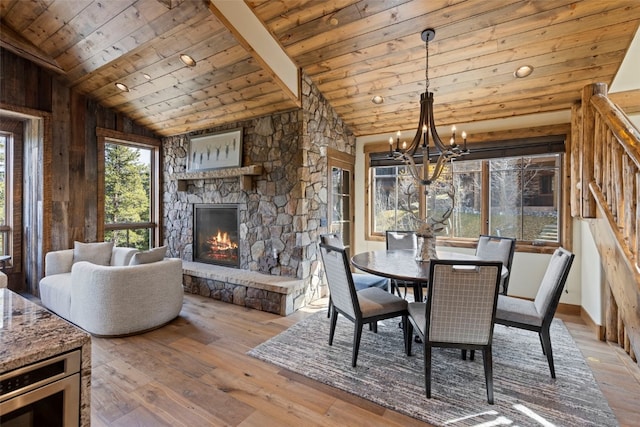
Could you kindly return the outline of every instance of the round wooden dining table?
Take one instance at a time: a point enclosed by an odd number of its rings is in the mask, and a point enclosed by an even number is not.
[[[416,301],[422,301],[422,288],[428,284],[430,264],[428,261],[422,261],[416,260],[416,250],[412,249],[397,249],[393,250],[381,250],[365,252],[354,255],[351,259],[352,265],[361,270],[369,273],[388,278],[412,283],[414,290],[414,297]],[[455,260],[481,260],[477,256],[469,254],[437,250],[438,259]],[[501,274],[504,279],[508,273],[508,269],[503,265]]]

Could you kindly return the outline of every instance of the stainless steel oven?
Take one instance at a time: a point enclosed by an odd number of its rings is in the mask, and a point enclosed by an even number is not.
[[[38,426],[63,427],[78,427],[80,422],[80,377],[81,355],[80,349],[29,365],[0,375],[0,426],[5,427],[34,427]]]

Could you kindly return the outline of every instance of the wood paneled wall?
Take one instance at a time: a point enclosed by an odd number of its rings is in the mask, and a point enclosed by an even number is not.
[[[38,296],[37,283],[43,273],[44,253],[53,250],[71,248],[74,241],[95,241],[99,239],[97,232],[98,204],[97,146],[96,127],[115,130],[130,134],[156,138],[152,132],[133,123],[130,119],[101,106],[61,84],[53,73],[0,48],[0,114],[19,118],[35,127],[43,127],[30,148],[26,148],[25,177],[29,176],[32,181],[25,189],[24,200],[36,205],[23,209],[24,250],[28,255],[23,261],[24,277],[15,278],[16,283],[10,285],[11,289],[24,290]]]

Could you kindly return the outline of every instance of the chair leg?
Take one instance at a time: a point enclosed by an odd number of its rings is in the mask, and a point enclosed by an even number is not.
[[[333,306],[331,297],[330,295],[329,299],[327,311],[327,317],[328,319],[331,315],[332,310]]]
[[[377,322],[378,321],[369,323],[369,329],[375,333],[377,333],[378,332],[377,327]]]
[[[492,367],[492,353],[491,346],[489,346],[483,350],[483,359],[484,365],[486,386],[487,392],[488,404],[494,404],[493,388]]]
[[[424,345],[424,355],[425,377],[425,381],[426,397],[431,399],[431,375],[432,349],[430,345]]]
[[[408,316],[404,315],[403,317],[402,315],[402,325],[404,342],[405,350],[406,355],[409,356],[411,355],[411,350],[410,346],[411,340],[410,335],[408,335],[408,329],[411,328],[410,323],[408,320]]]
[[[333,341],[335,329],[336,328],[337,320],[338,313],[337,310],[333,309],[331,315],[330,326],[329,345],[331,346]]]
[[[405,335],[406,339],[405,343],[406,351],[407,356],[411,356],[413,337],[413,324],[409,321],[408,321],[405,328]]]
[[[542,334],[540,331],[539,336],[539,338],[542,349],[543,354],[546,355],[546,353],[545,344],[543,340]]]
[[[353,349],[352,358],[352,367],[356,367],[357,358],[358,356],[359,348],[362,332],[363,325],[361,322],[357,321],[355,322],[354,335]]]
[[[542,330],[539,334],[543,347],[543,351],[547,358],[552,378],[556,378],[551,344],[549,330]]]
[[[470,355],[469,360],[472,361],[474,360],[475,356],[475,350],[470,350]],[[467,349],[462,349],[462,354],[461,356],[462,360],[466,360]]]

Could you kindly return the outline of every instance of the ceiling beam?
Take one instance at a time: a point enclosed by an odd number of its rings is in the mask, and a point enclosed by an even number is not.
[[[286,53],[280,44],[254,14],[244,1],[220,0],[210,0],[209,7],[213,14],[228,28],[238,41],[266,71],[271,75],[274,80],[296,104],[300,107],[300,70]]]

